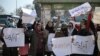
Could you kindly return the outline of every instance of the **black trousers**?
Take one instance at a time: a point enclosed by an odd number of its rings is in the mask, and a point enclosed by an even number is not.
[[[18,51],[16,47],[9,47],[11,48],[4,46],[3,45],[3,50],[2,55],[5,56],[18,56]]]
[[[36,56],[44,56],[44,50],[43,52],[39,52],[39,50],[36,54]]]
[[[56,56],[52,51],[45,51],[45,54],[43,55],[52,56],[50,55]]]

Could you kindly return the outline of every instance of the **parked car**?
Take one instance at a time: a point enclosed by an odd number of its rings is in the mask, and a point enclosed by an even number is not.
[[[9,20],[10,17],[11,19],[11,15],[0,15],[0,25],[2,25],[6,27],[13,27],[13,26]]]

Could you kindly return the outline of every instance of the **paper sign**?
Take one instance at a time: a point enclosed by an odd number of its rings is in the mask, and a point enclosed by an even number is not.
[[[95,7],[95,10],[92,21],[96,24],[100,24],[100,7]]]
[[[20,28],[6,28],[3,30],[4,36],[5,37],[3,37],[5,42],[8,48],[9,47],[19,47],[24,46],[24,36],[25,38],[24,33],[24,29]]]
[[[35,20],[35,17],[27,15],[23,15],[22,18],[22,23],[26,23],[33,24]]]
[[[28,15],[35,17],[37,16],[36,10],[32,10],[24,8],[22,8],[22,12]]]
[[[92,7],[91,6],[88,2],[85,3],[79,6],[69,10],[69,12],[71,16],[71,17],[78,16],[82,14],[85,14],[90,11]]]
[[[52,38],[56,37],[55,36],[55,34],[51,33],[50,35],[49,33],[47,45],[48,46],[48,50],[51,51],[52,51]]]
[[[56,56],[62,56],[74,54],[79,54],[92,55],[94,50],[94,45],[95,47],[94,42],[94,36],[93,35],[87,36],[80,36],[77,35],[73,36],[65,37],[57,38],[53,38],[52,41],[53,46],[52,49]],[[74,39],[72,43],[72,37]]]
[[[28,23],[33,24],[37,15],[35,10],[25,9],[27,8],[22,8],[22,13],[23,11],[22,18],[22,23]]]
[[[92,55],[94,50],[94,36],[92,35],[90,36],[74,36],[74,40],[72,44],[72,53],[75,54],[85,54]]]
[[[97,40],[99,52],[100,50],[100,30],[98,33],[98,40]]]
[[[52,39],[53,47],[52,46],[53,52],[54,52],[56,56],[61,56],[70,55],[71,53],[71,37],[63,37],[59,38],[54,38]]]

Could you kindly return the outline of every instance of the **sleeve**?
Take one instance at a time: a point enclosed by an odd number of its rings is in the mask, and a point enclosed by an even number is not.
[[[44,30],[44,35],[43,33],[44,39],[43,43],[44,42],[45,45],[47,43],[48,37],[49,32],[46,30]]]
[[[54,27],[55,32],[56,31],[60,23],[60,16],[58,16],[58,18],[55,26]]]
[[[4,42],[3,36],[4,36],[3,32],[4,28],[1,30],[0,37],[0,41]]]

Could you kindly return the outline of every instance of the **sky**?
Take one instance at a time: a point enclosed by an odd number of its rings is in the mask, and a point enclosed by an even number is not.
[[[28,4],[32,4],[33,2],[33,0],[5,0],[0,0],[0,5],[5,9],[5,13],[8,14],[9,14],[15,11],[16,9],[16,1],[17,1],[17,8],[22,7]]]

